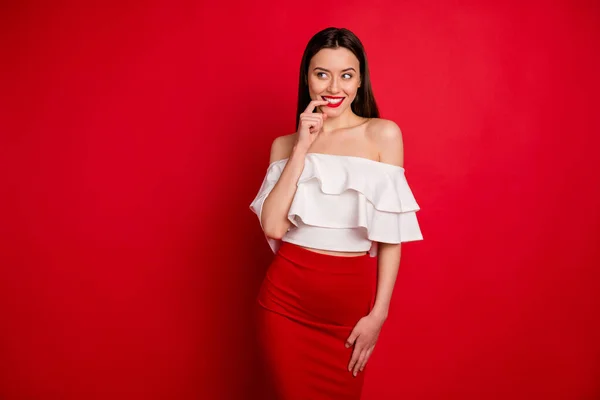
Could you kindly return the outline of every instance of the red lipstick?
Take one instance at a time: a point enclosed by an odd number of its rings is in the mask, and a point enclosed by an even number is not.
[[[335,96],[323,96],[321,97],[325,100],[333,100],[333,102],[329,102],[326,106],[332,108],[336,108],[340,106],[343,102],[345,97]],[[341,99],[340,101],[336,101],[339,99]]]

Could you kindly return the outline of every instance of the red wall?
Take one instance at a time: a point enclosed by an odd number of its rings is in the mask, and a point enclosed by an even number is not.
[[[255,217],[248,208],[264,176],[271,139],[293,131],[297,74],[302,50],[312,34],[327,26],[345,26],[356,32],[367,47],[377,99],[384,117],[395,120],[404,131],[407,176],[422,209],[419,215],[425,241],[406,244],[390,315],[368,369],[364,399],[529,399],[600,399],[600,281],[598,160],[600,124],[598,115],[600,12],[597,2],[567,2],[549,7],[526,6],[521,2],[438,2],[434,5],[392,1],[329,3],[206,2],[137,1],[95,7],[53,2],[51,6],[18,0],[1,8],[0,170],[2,174],[0,229],[0,399],[230,399],[261,398],[249,310],[271,255]]]

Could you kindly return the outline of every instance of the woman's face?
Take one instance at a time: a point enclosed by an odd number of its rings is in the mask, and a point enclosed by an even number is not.
[[[359,61],[355,55],[349,50],[343,47],[333,49],[322,49],[314,55],[310,62],[308,70],[308,87],[311,100],[325,100],[330,101],[328,105],[320,106],[320,110],[328,115],[328,117],[335,117],[340,115],[348,109],[356,96],[359,85],[360,87]]]

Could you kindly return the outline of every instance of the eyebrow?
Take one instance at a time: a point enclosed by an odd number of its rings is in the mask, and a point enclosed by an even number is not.
[[[315,67],[314,70],[318,69],[328,72],[332,72],[324,68],[320,67]],[[357,71],[352,67],[348,67],[350,68],[347,68],[341,71],[344,72],[349,70],[353,70],[355,72]]]

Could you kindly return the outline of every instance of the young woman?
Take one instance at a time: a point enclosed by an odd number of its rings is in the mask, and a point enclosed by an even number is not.
[[[419,208],[405,178],[402,133],[396,123],[380,118],[372,90],[365,51],[359,39],[347,29],[327,28],[312,37],[305,50],[301,61],[296,124],[297,132],[276,138],[271,145],[270,162],[261,187],[250,207],[257,215],[266,238],[275,255],[261,287],[256,306],[259,344],[271,382],[279,399],[359,399],[364,381],[364,369],[373,351],[387,315],[400,261],[402,242],[421,240],[422,236],[416,215]]]

